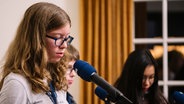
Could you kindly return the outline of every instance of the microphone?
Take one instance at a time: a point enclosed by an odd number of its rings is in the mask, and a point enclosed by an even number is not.
[[[106,90],[105,90],[99,86],[97,86],[95,90],[95,94],[102,100],[106,103],[104,104],[111,104],[112,101],[114,101],[113,97],[112,97],[108,94]],[[115,104],[119,104],[117,103],[119,102],[115,103]]]
[[[74,69],[79,76],[86,81],[90,82],[91,81],[95,83],[96,84],[101,87],[109,93],[107,94],[110,94],[112,98],[112,100],[111,98],[112,102],[120,102],[126,104],[132,104],[132,101],[131,101],[126,97],[118,90],[114,87],[112,86],[105,80],[97,74],[95,68],[86,62],[81,60],[77,60],[74,64]]]
[[[95,94],[102,100],[106,103],[104,104],[110,104],[110,102],[108,98],[108,94],[105,90],[98,86],[97,86],[95,90]]]
[[[179,91],[175,91],[173,94],[173,98],[176,103],[177,104],[184,104],[184,93]]]

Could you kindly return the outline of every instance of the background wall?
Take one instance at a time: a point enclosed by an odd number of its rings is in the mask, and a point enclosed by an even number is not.
[[[79,0],[1,0],[0,3],[0,15],[1,13],[0,20],[0,60],[1,64],[3,62],[3,58],[10,43],[14,37],[15,35],[16,30],[22,18],[24,13],[29,6],[37,2],[43,1],[46,2],[50,2],[55,4],[59,6],[65,10],[68,14],[70,17],[72,22],[72,26],[71,33],[75,38],[72,44],[79,50],[79,10]],[[73,85],[69,90],[69,93],[70,91],[76,100],[78,104],[79,102],[79,78],[77,75]],[[75,85],[75,89],[74,87]]]

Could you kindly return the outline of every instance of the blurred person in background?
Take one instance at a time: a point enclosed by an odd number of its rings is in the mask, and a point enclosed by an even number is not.
[[[131,53],[129,55],[125,63],[120,76],[115,83],[114,86],[119,90],[128,98],[132,101],[133,101],[133,104],[168,104],[168,102],[164,96],[159,88],[158,83],[158,69],[157,64],[155,60],[152,55],[148,49],[144,49],[142,50],[135,50]]]
[[[79,52],[73,45],[69,45],[67,48],[66,52],[63,58],[63,60],[66,60],[63,62],[67,62],[65,64],[67,65],[66,78],[68,84],[68,88],[71,88],[69,87],[73,84],[74,78],[76,74],[76,73],[73,68],[73,66],[76,60],[79,60],[80,56],[79,57]],[[76,104],[76,103],[72,95],[67,91],[67,100],[69,104]]]

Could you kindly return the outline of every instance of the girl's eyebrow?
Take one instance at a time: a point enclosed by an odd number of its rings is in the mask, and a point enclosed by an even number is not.
[[[154,76],[156,74],[150,74],[152,75],[147,75],[150,76]],[[148,77],[145,75],[143,75],[143,77]]]
[[[56,33],[52,32],[54,33],[49,33],[47,34],[59,35],[69,35],[70,33],[65,34],[61,33],[54,32]]]

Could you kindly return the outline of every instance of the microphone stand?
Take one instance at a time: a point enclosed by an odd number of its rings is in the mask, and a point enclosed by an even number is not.
[[[105,100],[105,104],[111,104],[109,100]]]
[[[132,104],[134,103],[123,95],[120,95],[117,99],[117,100],[115,104]]]

